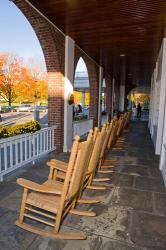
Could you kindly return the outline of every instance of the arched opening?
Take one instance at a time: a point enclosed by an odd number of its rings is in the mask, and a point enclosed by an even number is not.
[[[106,83],[105,78],[103,78],[102,87],[102,115],[106,115],[106,97],[107,99],[106,94]]]
[[[106,86],[106,82],[105,78],[103,78],[101,92],[101,124],[103,124],[108,121],[107,110],[107,97]]]
[[[80,57],[77,63],[77,64],[74,75],[74,99],[73,116],[73,120],[77,120],[88,119],[89,117],[90,98],[90,91],[89,76],[86,64],[82,57]]]
[[[47,114],[39,111],[44,110],[47,112],[48,98],[48,87],[46,79],[46,65],[44,55],[40,43],[36,34],[26,17],[13,2],[2,0],[0,3],[0,13],[1,11],[0,20],[1,37],[0,58],[1,63],[0,68],[1,79],[0,84],[0,105],[4,111],[9,110],[13,110],[18,112],[18,119],[15,120],[15,124],[22,123],[32,120],[36,117],[33,109],[38,108],[40,115],[42,126],[48,124]],[[31,111],[26,119],[21,113],[28,110]],[[21,114],[23,118],[20,118]],[[12,82],[10,79],[11,76]]]
[[[131,90],[127,96],[128,102],[128,109],[132,109],[133,111],[133,115],[134,117],[138,116],[138,103],[141,107],[141,111],[142,110],[143,117],[147,119],[149,114],[150,96],[150,87],[146,86],[140,86],[142,87],[137,87]]]
[[[33,34],[36,40],[39,42],[38,45],[43,53],[43,61],[44,59],[46,64],[47,74],[46,78],[48,89],[48,127],[57,126],[54,136],[55,143],[57,150],[62,150],[63,146],[64,133],[63,129],[64,119],[64,83],[65,61],[64,62],[65,55],[65,36],[55,27],[51,24],[35,9],[28,2],[20,0],[14,0],[14,2],[5,1],[11,5],[15,5],[16,11],[20,10],[20,16],[22,12],[22,14],[27,23],[34,33]],[[9,17],[5,16],[4,20],[10,20],[13,22],[14,18],[11,18],[12,15],[9,15]],[[15,25],[17,28],[16,33],[19,26]],[[7,11],[4,11],[6,16]],[[27,47],[28,47],[30,43],[29,41]]]

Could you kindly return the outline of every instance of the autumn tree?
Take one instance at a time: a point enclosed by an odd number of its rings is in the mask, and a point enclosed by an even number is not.
[[[47,84],[45,79],[47,74],[39,68],[41,67],[39,60],[31,60],[31,64],[25,66],[20,58],[15,55],[5,54],[1,54],[0,57],[0,95],[4,100],[8,102],[9,106],[11,106],[11,103],[15,101],[20,103],[25,102],[31,102],[36,104],[42,101],[46,101],[48,97],[48,89]]]
[[[17,82],[15,85],[15,91],[17,98],[16,97],[16,102],[20,103],[27,102],[33,102],[34,83],[34,81],[28,69],[26,68],[22,68],[22,81]]]
[[[22,81],[22,74],[21,61],[17,56],[8,54],[2,54],[4,55],[0,55],[0,95],[4,100],[8,102],[9,106],[11,106],[11,104],[16,98],[15,86],[18,82]]]
[[[29,69],[30,74],[34,80],[45,80],[46,76],[46,66],[43,60],[45,60],[39,56],[35,56],[30,58],[29,58],[26,64],[26,68]]]
[[[37,56],[30,58],[29,59],[26,66],[27,67],[32,78],[33,83],[32,84],[33,87],[31,89],[31,99],[33,103],[38,104],[43,101],[47,101],[48,97],[48,85],[46,81],[46,67],[42,61],[42,58]]]

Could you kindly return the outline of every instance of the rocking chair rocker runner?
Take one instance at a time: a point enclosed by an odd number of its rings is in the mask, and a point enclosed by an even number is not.
[[[86,239],[86,236],[81,232],[60,232],[60,226],[64,217],[69,213],[79,215],[79,211],[74,209],[75,205],[79,192],[82,175],[84,168],[88,165],[87,160],[89,156],[89,152],[92,146],[92,140],[88,140],[84,142],[79,143],[79,136],[74,141],[70,157],[64,182],[60,191],[60,189],[42,184],[41,185],[21,178],[17,179],[17,183],[23,187],[24,189],[19,219],[14,223],[18,226],[24,229],[29,231],[40,235],[58,239]],[[52,227],[52,230],[41,229],[30,225],[25,222],[26,218],[39,222]]]

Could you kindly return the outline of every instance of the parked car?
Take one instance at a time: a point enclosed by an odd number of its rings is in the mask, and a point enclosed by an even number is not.
[[[43,112],[47,112],[48,110],[48,106],[36,106],[36,110]]]
[[[2,106],[1,109],[1,113],[6,113],[11,112],[12,108],[11,106]]]
[[[19,112],[27,112],[30,111],[28,112],[32,111],[32,105],[28,104],[21,104],[17,110]]]

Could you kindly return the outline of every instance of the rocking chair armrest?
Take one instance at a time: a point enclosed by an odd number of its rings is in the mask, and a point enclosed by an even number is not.
[[[23,187],[28,189],[31,190],[38,192],[50,194],[54,194],[61,195],[61,191],[51,188],[48,187],[41,184],[36,183],[25,179],[23,178],[18,178],[17,180],[17,184],[18,184]]]
[[[60,165],[67,166],[69,164],[65,162],[60,160],[53,159],[52,158],[50,162],[55,164]]]
[[[46,164],[50,167],[50,168],[55,169],[62,172],[66,173],[67,171],[67,164],[61,164],[54,162],[51,161]]]

